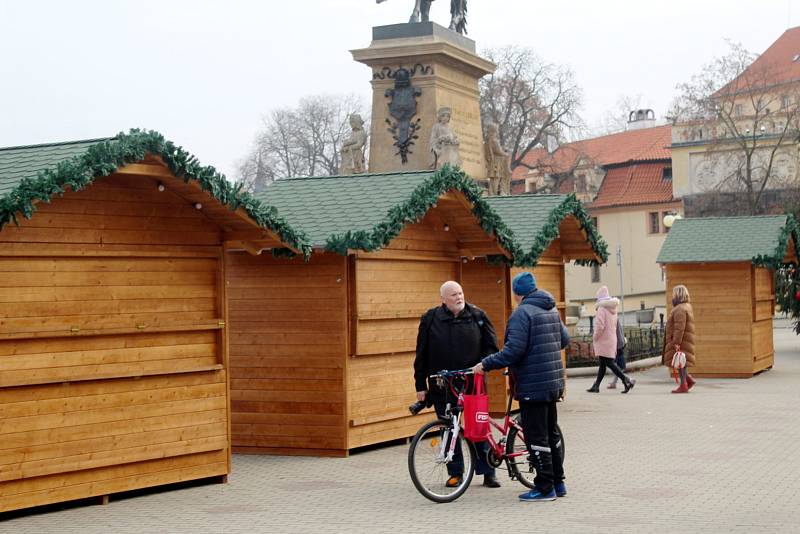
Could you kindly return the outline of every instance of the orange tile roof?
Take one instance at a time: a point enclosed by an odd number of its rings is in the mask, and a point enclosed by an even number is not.
[[[603,208],[608,207],[669,202],[673,200],[671,179],[663,179],[664,167],[669,168],[670,164],[663,162],[654,162],[652,163],[637,163],[616,167],[609,169],[593,202],[588,204],[588,208]]]
[[[724,95],[727,90],[736,90],[736,81],[741,79],[749,73],[766,73],[769,77],[770,81],[776,85],[800,80],[800,27],[796,27],[787,30],[765,51],[737,78],[718,91],[715,95]],[[742,90],[753,85],[743,80],[737,90]],[[757,79],[754,83],[758,87],[763,86]]]
[[[574,167],[577,160],[581,159],[583,164],[589,163],[604,166],[632,161],[645,161],[668,160],[672,157],[669,148],[671,144],[671,125],[662,126],[622,132],[570,143],[559,147],[553,154],[549,154],[543,149],[537,149],[530,152],[525,159],[526,164],[533,166],[541,166],[546,173],[566,172]],[[523,178],[530,172],[524,165],[514,169],[513,178],[518,179]]]

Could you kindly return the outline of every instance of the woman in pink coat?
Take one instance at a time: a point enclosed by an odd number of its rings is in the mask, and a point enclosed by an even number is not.
[[[624,386],[622,393],[627,393],[633,388],[634,384],[620,369],[615,362],[615,358],[617,350],[617,308],[620,300],[610,297],[607,286],[603,286],[597,291],[596,313],[594,322],[593,345],[594,352],[599,361],[598,373],[594,384],[586,391],[592,393],[598,393],[600,384],[606,374],[606,368],[610,368],[615,375],[621,380]]]

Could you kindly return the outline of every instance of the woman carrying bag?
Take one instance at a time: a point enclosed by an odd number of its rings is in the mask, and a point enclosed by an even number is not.
[[[695,356],[694,337],[695,333],[693,311],[688,290],[685,285],[678,285],[673,288],[672,299],[673,307],[668,318],[665,335],[665,346],[662,361],[663,365],[667,366],[674,370],[679,378],[679,385],[671,393],[687,393],[695,385],[695,381],[688,371],[688,367],[695,365]]]

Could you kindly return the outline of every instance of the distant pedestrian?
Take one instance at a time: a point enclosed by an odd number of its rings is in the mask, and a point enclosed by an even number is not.
[[[623,318],[618,316],[616,335],[617,333],[617,348],[615,362],[623,373],[626,369],[625,348],[627,345],[627,339],[624,334],[623,323]],[[618,380],[618,378],[615,374],[607,387],[609,389],[616,389]],[[631,377],[631,381],[635,384],[636,380]]]
[[[695,354],[694,337],[695,333],[693,311],[688,290],[685,285],[678,285],[673,288],[672,299],[673,307],[668,318],[665,335],[665,345],[662,363],[667,366],[675,369],[679,378],[679,385],[671,393],[687,393],[695,385],[695,381],[688,371],[688,367],[695,365]],[[672,364],[676,352],[683,352],[685,356],[685,365],[677,368]]]
[[[633,388],[634,384],[620,369],[615,362],[617,351],[617,326],[618,322],[617,311],[619,300],[610,296],[606,286],[602,286],[597,292],[596,313],[594,324],[593,343],[593,348],[599,363],[597,376],[595,382],[586,392],[598,393],[600,385],[606,373],[606,368],[610,368],[614,374],[622,380],[624,387],[623,393],[627,393]]]

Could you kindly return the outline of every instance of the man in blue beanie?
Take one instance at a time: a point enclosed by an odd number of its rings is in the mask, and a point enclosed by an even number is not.
[[[537,287],[535,278],[531,272],[523,272],[513,277],[512,288],[517,306],[508,321],[503,349],[482,359],[472,370],[477,373],[508,367],[515,384],[514,394],[519,403],[524,436],[536,474],[534,481],[535,489],[520,495],[520,500],[528,502],[551,501],[566,495],[560,434],[557,425],[557,402],[564,387],[564,372],[560,351],[568,346],[569,338],[566,328],[561,321],[553,295]]]

